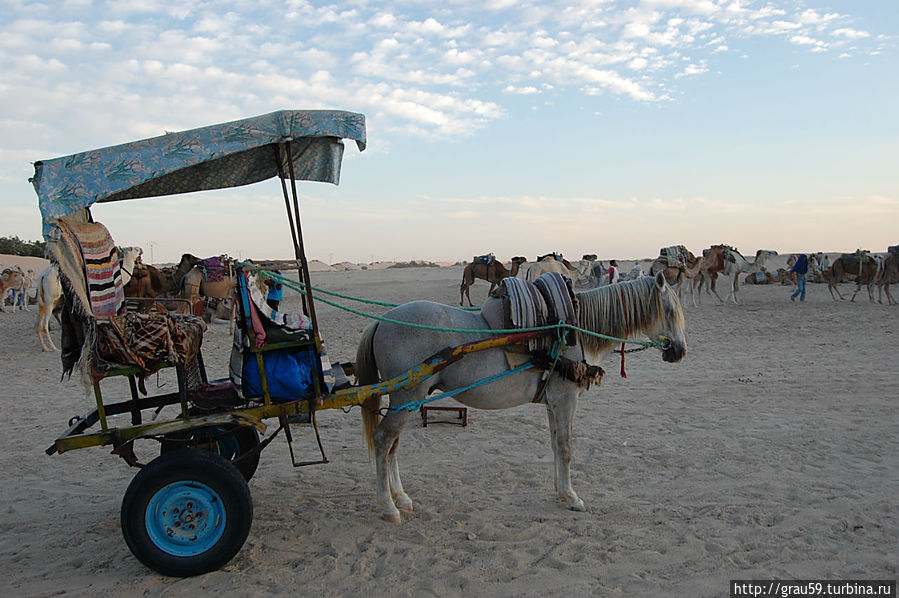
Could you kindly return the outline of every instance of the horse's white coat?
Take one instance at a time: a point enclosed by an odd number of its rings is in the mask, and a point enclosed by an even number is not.
[[[356,368],[359,384],[372,384],[379,379],[388,379],[400,375],[441,350],[492,336],[482,333],[434,332],[387,322],[376,322],[367,328],[358,348]],[[401,482],[397,459],[399,436],[412,413],[405,410],[390,411],[379,421],[380,397],[363,404],[363,420],[366,433],[375,458],[377,473],[377,498],[384,520],[400,522],[400,510],[412,511],[412,503]],[[626,293],[654,293],[655,308],[649,309],[630,308],[630,314],[639,313],[643,318],[630,329],[631,333],[643,332],[655,341],[665,337],[669,343],[662,353],[665,361],[680,361],[686,350],[683,312],[675,294],[660,274],[655,280],[645,279],[587,291],[578,295],[604,293],[619,303],[619,312],[628,313],[620,304]],[[554,486],[570,509],[583,511],[586,507],[571,486],[570,465],[572,454],[571,434],[577,400],[584,389],[554,374],[549,380],[543,398],[547,411],[554,455]],[[424,400],[433,389],[450,390],[464,387],[509,369],[503,349],[490,349],[467,357],[430,377],[427,381],[410,390],[395,391],[388,397],[391,407]],[[541,383],[543,371],[527,370],[456,395],[455,399],[467,406],[484,409],[504,409],[525,404],[533,400]],[[432,302],[416,301],[391,309],[385,316],[394,320],[443,328],[474,330],[488,330],[489,326],[483,315]],[[595,352],[584,349],[582,340],[577,346],[567,349],[564,356],[576,361],[586,360],[595,364],[610,342]],[[582,327],[599,333],[612,334],[594,315],[582,313]],[[487,300],[484,310],[495,309],[499,300]]]

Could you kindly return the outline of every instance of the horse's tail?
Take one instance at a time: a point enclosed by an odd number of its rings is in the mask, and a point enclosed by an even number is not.
[[[365,385],[373,384],[379,382],[379,376],[372,345],[374,336],[379,323],[375,321],[365,329],[357,349],[355,371],[358,385]],[[380,396],[365,399],[361,405],[363,429],[363,433],[370,455],[374,455],[374,446],[373,433],[380,420]]]

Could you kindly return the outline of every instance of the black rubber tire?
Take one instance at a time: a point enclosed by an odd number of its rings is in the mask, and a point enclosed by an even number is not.
[[[230,462],[221,457],[202,451],[185,449],[161,455],[139,471],[130,484],[123,498],[121,510],[122,533],[128,547],[138,560],[163,576],[188,577],[216,570],[228,563],[242,547],[250,531],[253,517],[253,502],[245,479]],[[176,523],[164,524],[177,518]]]
[[[196,429],[165,436],[161,443],[160,450],[161,455],[186,448],[208,452],[222,457],[231,461],[246,481],[250,481],[257,470],[260,460],[260,451],[248,452],[260,445],[260,437],[255,428],[241,425],[222,425]],[[237,460],[242,454],[246,456]],[[215,438],[221,439],[216,442]]]

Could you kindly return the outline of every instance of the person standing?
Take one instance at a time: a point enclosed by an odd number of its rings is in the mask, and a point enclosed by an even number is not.
[[[804,302],[806,298],[806,289],[807,277],[809,266],[809,261],[807,255],[803,253],[799,255],[790,272],[796,273],[797,290],[791,295],[791,301],[795,301],[796,297],[799,296],[801,302]]]
[[[266,299],[266,303],[271,307],[273,311],[277,311],[283,298],[283,289],[281,283],[266,277],[265,283],[268,287],[268,291]],[[281,274],[279,270],[274,270],[274,273],[280,276]]]
[[[615,284],[619,282],[620,278],[620,274],[618,265],[616,260],[612,259],[614,260],[610,260],[609,273],[609,284]]]

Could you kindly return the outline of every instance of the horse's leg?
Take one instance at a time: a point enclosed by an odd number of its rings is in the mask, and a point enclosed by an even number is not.
[[[404,491],[400,480],[396,455],[400,434],[411,412],[402,410],[389,412],[378,425],[373,434],[373,439],[375,451],[376,475],[377,481],[376,487],[378,504],[381,509],[381,518],[392,523],[401,523],[400,510],[394,502],[392,490],[396,492],[398,502],[407,510],[411,510],[411,501]],[[392,395],[390,404],[401,404],[395,402]],[[391,488],[391,481],[399,487]],[[396,397],[405,393],[396,392]]]
[[[554,457],[554,482],[555,488],[560,497],[565,500],[568,508],[577,511],[586,511],[585,503],[578,496],[571,486],[570,471],[570,464],[573,452],[572,447],[572,435],[573,423],[577,400],[577,392],[569,390],[568,392],[554,393],[547,393],[547,411],[551,435],[551,440]]]
[[[405,493],[400,476],[397,456],[399,439],[398,437],[388,453],[388,478],[391,496],[397,508],[401,511],[412,512],[413,508],[412,499]]]

